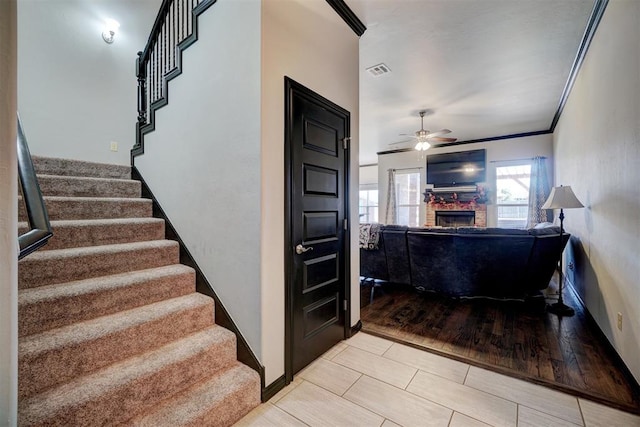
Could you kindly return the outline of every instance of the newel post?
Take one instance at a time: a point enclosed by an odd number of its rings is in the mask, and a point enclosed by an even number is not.
[[[143,52],[141,51],[137,53],[138,57],[136,60],[136,72],[138,84],[138,115],[136,127],[136,146],[140,147],[142,138],[141,129],[147,122],[147,105],[146,82],[146,65],[143,56]]]

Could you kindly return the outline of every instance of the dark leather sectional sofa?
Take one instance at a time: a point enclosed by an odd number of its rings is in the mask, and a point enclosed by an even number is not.
[[[385,280],[392,283],[409,284],[421,291],[432,291],[455,297],[487,297],[505,299],[523,299],[540,294],[540,290],[547,288],[560,256],[560,228],[554,226],[528,230],[493,228],[412,228],[389,225],[382,226],[377,250],[360,250],[360,275],[365,278]],[[563,249],[570,235],[565,233],[562,239]]]

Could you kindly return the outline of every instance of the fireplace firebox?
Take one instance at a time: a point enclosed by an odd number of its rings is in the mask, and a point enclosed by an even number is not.
[[[449,227],[454,227],[475,226],[475,211],[448,211],[435,211],[436,221],[436,226]]]

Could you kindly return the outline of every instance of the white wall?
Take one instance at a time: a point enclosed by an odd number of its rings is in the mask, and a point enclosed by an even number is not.
[[[378,181],[378,164],[373,165],[359,166],[359,183],[362,187],[362,185],[377,185]]]
[[[136,52],[144,48],[160,4],[161,0],[58,0],[54,1],[18,0],[18,106],[32,153],[38,155],[122,164],[129,164],[129,152],[135,141],[135,126],[137,115],[137,82],[135,74]],[[116,19],[122,25],[113,44],[107,45],[101,37],[104,18]],[[118,142],[119,148],[117,152],[110,151],[110,141]]]
[[[17,262],[18,247],[17,242],[17,175],[16,144],[17,62],[16,53],[17,49],[16,0],[0,1],[0,83],[0,147],[0,258],[2,265],[0,269],[0,426],[13,426],[17,424]]]
[[[535,156],[547,156],[547,165],[550,185],[553,181],[552,168],[553,163],[552,134],[534,136],[500,140],[449,147],[437,148],[431,148],[426,152],[410,151],[399,153],[378,155],[379,210],[380,214],[380,222],[384,222],[387,197],[388,169],[420,168],[422,187],[426,189],[426,155],[480,149],[486,149],[486,186],[489,190],[489,195],[491,202],[487,207],[487,227],[495,227],[497,222],[497,214],[495,204],[496,185],[495,180],[495,162],[516,159],[531,158]],[[423,224],[426,218],[426,207],[423,202],[420,207],[420,218]]]
[[[352,325],[359,321],[359,264],[358,239],[358,125],[359,121],[358,38],[324,0],[263,0],[262,53],[262,233],[262,311],[264,362],[266,368],[266,384],[270,383],[284,373],[284,274],[284,76],[288,76],[351,112],[350,180],[351,232],[351,295]]]
[[[136,158],[135,163],[165,212],[258,358],[262,360],[261,322],[260,251],[261,210],[260,118],[260,0],[219,0],[199,17],[199,40],[183,53],[183,74],[169,83],[169,104],[156,112],[156,130],[145,137],[145,154]]]
[[[636,0],[610,0],[596,33],[554,134],[555,167],[558,183],[571,185],[576,195],[587,208],[565,211],[565,225],[573,238],[567,261],[575,261],[576,267],[575,275],[569,273],[579,294],[598,324],[636,378],[640,382],[640,265],[638,257],[640,253],[640,103],[640,51],[637,44],[640,39],[640,3]],[[618,311],[623,315],[622,332],[616,328]]]

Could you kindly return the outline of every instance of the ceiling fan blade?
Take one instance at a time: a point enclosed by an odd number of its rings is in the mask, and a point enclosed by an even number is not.
[[[406,140],[394,142],[387,144],[390,145],[396,145],[408,143],[413,142],[413,140],[411,139],[407,140]]]
[[[448,143],[457,141],[457,138],[448,138],[441,136],[453,132],[450,130],[445,128],[437,131],[432,132],[429,130],[424,129],[424,117],[427,112],[426,110],[419,112],[421,120],[421,128],[413,134],[400,133],[399,136],[409,136],[413,139],[391,143],[389,145],[401,144],[418,141],[417,147],[421,147],[422,143],[429,145],[426,141],[433,142],[439,142]]]
[[[433,137],[429,138],[430,141],[443,142],[453,142],[457,141],[457,138],[436,137],[435,137]]]
[[[442,130],[432,132],[427,135],[427,139],[428,138],[439,136],[446,134],[451,133],[451,130],[447,129],[440,129]]]

